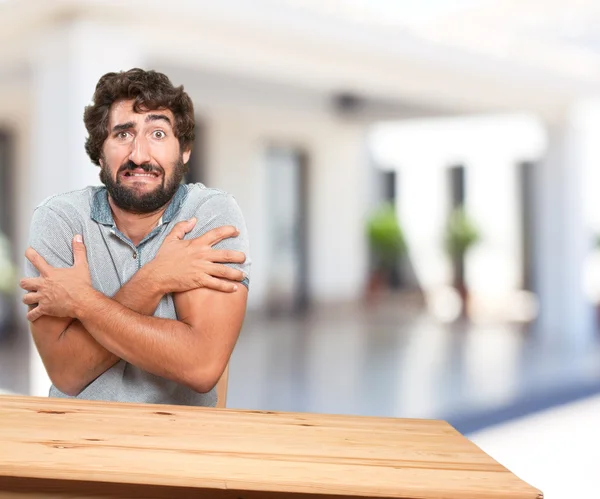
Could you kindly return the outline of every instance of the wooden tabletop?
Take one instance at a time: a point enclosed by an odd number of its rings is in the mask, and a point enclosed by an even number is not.
[[[282,497],[390,497],[410,499],[540,499],[542,493],[517,478],[444,421],[249,411],[156,405],[127,404],[28,397],[0,396],[0,497],[228,497],[235,498]]]

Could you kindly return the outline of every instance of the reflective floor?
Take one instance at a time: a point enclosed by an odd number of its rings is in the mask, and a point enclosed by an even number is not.
[[[0,337],[0,391],[5,390],[22,394],[28,394],[29,386],[29,352],[30,344],[27,331],[10,331]]]
[[[428,316],[402,307],[392,299],[376,307],[347,306],[317,311],[306,317],[276,319],[257,316],[249,316],[232,359],[229,389],[228,406],[238,408],[444,419],[465,433],[600,392],[600,345],[596,342],[576,351],[560,346],[544,346],[515,325],[440,324]]]
[[[595,342],[575,352],[563,347],[544,346],[515,325],[476,325],[465,323],[444,325],[408,306],[397,296],[369,308],[362,305],[349,305],[325,308],[297,318],[286,317],[274,318],[254,313],[249,313],[231,362],[228,407],[253,409],[446,419],[464,434],[550,407],[579,399],[600,392],[600,345]],[[0,388],[20,393],[28,393],[28,343],[26,333],[0,343]]]

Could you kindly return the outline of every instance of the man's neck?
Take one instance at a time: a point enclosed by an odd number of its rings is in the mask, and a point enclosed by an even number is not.
[[[109,196],[109,202],[115,223],[120,232],[126,236],[137,246],[157,225],[168,205],[168,203],[155,212],[140,214],[129,212],[118,207]]]

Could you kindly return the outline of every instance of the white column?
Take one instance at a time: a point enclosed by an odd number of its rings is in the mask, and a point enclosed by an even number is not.
[[[365,224],[367,213],[368,193],[365,189],[368,161],[365,132],[363,126],[333,122],[323,127],[321,136],[315,139],[309,152],[309,204],[308,208],[309,226],[309,281],[310,295],[316,302],[353,301],[361,299],[363,295],[368,265],[368,248],[365,236]],[[314,134],[319,133],[320,129],[315,129]]]
[[[585,156],[586,142],[596,139],[590,126],[590,111],[599,112],[584,105],[572,108],[562,123],[548,125],[548,149],[544,158],[536,167],[534,186],[534,285],[540,301],[540,313],[536,326],[536,333],[548,343],[566,348],[586,348],[594,332],[592,308],[584,291],[584,261],[591,242],[584,219],[583,186],[583,173],[587,167],[585,163],[594,159]]]
[[[116,28],[105,28],[99,24],[81,20],[73,20],[56,27],[40,35],[31,63],[32,70],[31,161],[30,169],[24,174],[28,203],[22,224],[29,227],[32,211],[41,201],[50,195],[99,184],[99,168],[92,164],[85,152],[84,145],[87,134],[83,122],[84,107],[91,102],[97,81],[105,72],[125,70],[140,65],[141,55],[136,41],[128,38]],[[49,381],[36,349],[32,344],[30,368],[30,394],[35,395],[48,395]]]
[[[493,151],[488,156],[472,155],[466,167],[466,210],[469,217],[473,219],[481,234],[481,241],[469,252],[467,268],[467,280],[469,289],[486,303],[486,307],[498,306],[520,287],[522,259],[520,253],[520,239],[518,217],[519,206],[516,170],[515,166],[520,159],[506,147],[504,151]]]
[[[443,236],[447,213],[447,206],[449,202],[444,163],[433,154],[425,153],[419,158],[413,157],[411,162],[406,162],[400,169],[402,180],[402,190],[399,194],[397,207],[398,217],[407,240],[408,256],[417,278],[418,283],[426,293],[433,292],[447,285],[451,280],[451,269],[443,245]],[[400,138],[399,143],[403,143]]]

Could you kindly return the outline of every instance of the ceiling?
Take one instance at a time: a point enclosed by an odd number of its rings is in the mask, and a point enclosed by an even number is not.
[[[288,6],[301,10],[323,15],[351,19],[358,23],[402,31],[424,40],[500,59],[524,63],[555,71],[574,77],[597,79],[600,74],[600,0],[482,0],[353,0],[278,0]]]
[[[391,103],[423,110],[475,112],[529,110],[557,120],[577,100],[596,94],[600,86],[600,11],[600,0],[551,0],[218,0],[172,0],[168,1],[147,0],[0,0],[0,77],[8,71],[17,75],[46,27],[82,18],[120,26],[126,34],[138,40],[150,56],[149,62],[202,71],[290,86],[327,95],[359,94],[393,111]]]

